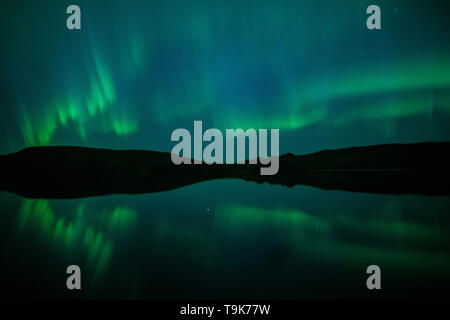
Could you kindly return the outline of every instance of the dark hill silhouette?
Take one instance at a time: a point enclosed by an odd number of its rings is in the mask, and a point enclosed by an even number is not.
[[[296,156],[289,154],[280,157],[280,168],[278,174],[271,176],[260,176],[260,165],[174,165],[171,161],[169,153],[134,150],[114,150],[79,147],[33,147],[5,156],[0,156],[0,190],[16,193],[25,197],[40,198],[72,198],[124,193],[129,194],[165,191],[203,181],[217,179],[234,178],[261,183],[279,184],[287,186],[306,185],[327,189],[390,194],[450,195],[450,142],[431,142],[412,144],[393,144],[320,151],[309,155]]]

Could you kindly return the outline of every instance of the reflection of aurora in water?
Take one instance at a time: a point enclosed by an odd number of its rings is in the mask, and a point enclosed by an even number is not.
[[[53,209],[50,200],[23,200],[18,216],[19,224],[19,234],[26,232],[36,232],[36,235],[42,237],[48,242],[49,246],[61,254],[69,256],[74,253],[78,254],[81,253],[90,269],[94,272],[94,280],[103,276],[108,269],[114,250],[114,240],[110,240],[110,233],[115,233],[127,230],[136,223],[137,215],[134,211],[126,207],[116,207],[112,210],[103,210],[100,212],[90,212],[86,210],[85,202],[80,201],[70,218],[66,215],[62,217]],[[88,219],[89,216],[95,215],[96,219]]]
[[[377,220],[369,219],[358,219],[352,215],[344,213],[338,213],[325,220],[295,209],[272,209],[234,205],[230,205],[217,209],[218,225],[225,226],[230,234],[246,233],[258,237],[258,232],[265,233],[257,225],[269,230],[273,237],[280,237],[291,244],[290,254],[300,259],[318,259],[319,261],[348,259],[353,262],[376,261],[381,265],[387,265],[394,266],[400,270],[404,269],[406,260],[410,269],[424,268],[430,272],[434,272],[445,275],[450,265],[450,257],[445,253],[437,253],[432,251],[433,248],[438,248],[444,239],[442,233],[449,230],[441,231],[440,227],[407,222],[388,216]],[[367,243],[362,240],[355,244],[348,240],[356,236],[366,239]],[[374,245],[371,239],[376,239],[377,243],[387,245]],[[434,261],[428,265],[423,265],[424,261]]]
[[[161,210],[157,196],[149,205],[128,198],[128,203],[142,213],[119,204],[124,201],[102,200],[100,205],[91,200],[78,200],[69,202],[50,200],[22,200],[18,218],[19,236],[27,234],[33,239],[42,238],[49,247],[38,250],[52,250],[55,256],[76,257],[86,265],[85,272],[93,274],[89,288],[96,289],[112,279],[109,270],[112,264],[124,265],[124,258],[137,252],[146,253],[139,260],[126,262],[132,266],[146,264],[149,272],[139,275],[129,274],[124,278],[142,281],[154,278],[154,273],[161,273],[160,268],[171,270],[177,267],[183,261],[183,274],[203,274],[214,276],[218,273],[225,272],[235,264],[240,265],[245,273],[245,265],[260,265],[263,270],[272,267],[293,275],[305,263],[333,266],[346,261],[344,270],[365,265],[369,261],[375,261],[392,272],[411,277],[432,273],[434,277],[442,277],[445,281],[450,263],[450,257],[443,247],[448,240],[448,224],[438,225],[431,222],[431,218],[424,221],[403,217],[408,201],[386,201],[375,209],[383,214],[377,217],[368,212],[366,217],[359,212],[346,212],[341,209],[327,213],[313,214],[290,205],[272,205],[260,206],[251,204],[227,203],[220,204],[203,213],[189,210],[176,219],[154,213],[175,211],[175,204]],[[439,213],[448,201],[443,198],[431,202]],[[254,261],[240,256],[232,257],[246,250],[253,250]],[[278,252],[276,261],[272,261],[274,252]],[[134,238],[132,242],[124,242],[125,238]],[[163,203],[167,195],[160,194]],[[129,288],[125,286],[121,289],[128,293]],[[112,209],[102,209],[103,205]],[[193,224],[190,220],[199,220]],[[261,186],[252,185],[255,189]],[[263,247],[257,250],[258,244]]]

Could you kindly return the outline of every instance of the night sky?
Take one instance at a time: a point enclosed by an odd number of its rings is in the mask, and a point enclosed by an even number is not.
[[[107,148],[171,151],[176,142],[171,142],[171,133],[178,128],[193,130],[194,121],[203,120],[203,128],[280,129],[280,153],[304,154],[325,149],[392,143],[410,143],[428,141],[450,141],[450,0],[398,0],[203,0],[0,0],[0,155],[32,146],[67,145]],[[323,189],[300,185],[290,187],[221,178],[168,191],[137,195],[114,195],[76,199],[29,199],[7,192],[0,192],[0,236],[4,295],[10,297],[198,299],[276,299],[428,297],[450,297],[450,196],[372,194]],[[383,269],[383,295],[375,295],[366,288],[366,267],[375,263]],[[66,290],[66,266],[74,264],[82,266],[83,290],[77,293]],[[82,30],[68,30],[66,8],[73,4],[80,5]],[[367,6],[375,4],[381,8],[381,30],[367,30]]]
[[[397,142],[441,141],[450,139],[450,77],[449,4],[445,1],[372,1],[350,0],[344,2],[332,0],[308,1],[137,1],[22,1],[0,3],[1,70],[0,75],[0,153],[13,152],[28,146],[51,145],[78,145],[125,149],[132,148],[171,151],[170,133],[180,127],[193,130],[193,120],[203,120],[203,128],[280,128],[280,152],[306,153],[323,149]],[[82,14],[82,30],[70,32],[66,27],[66,9],[69,4],[79,4]],[[375,3],[381,7],[382,30],[366,29],[366,7]]]

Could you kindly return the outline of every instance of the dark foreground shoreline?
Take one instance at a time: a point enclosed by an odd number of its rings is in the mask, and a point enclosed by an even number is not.
[[[289,154],[280,157],[279,172],[273,176],[260,176],[260,165],[239,164],[233,165],[173,165],[169,153],[137,150],[115,150],[79,147],[33,147],[5,156],[0,156],[0,190],[14,193],[31,198],[74,198],[112,194],[133,194],[165,191],[208,180],[233,178],[260,183],[280,184],[285,186],[308,185],[324,189],[389,194],[450,195],[450,142],[427,142],[414,144],[393,144],[320,151],[309,155],[296,156]]]

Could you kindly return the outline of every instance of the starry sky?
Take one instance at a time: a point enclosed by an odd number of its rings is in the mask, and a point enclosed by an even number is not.
[[[170,151],[174,144],[169,139],[172,131],[181,127],[193,130],[193,120],[203,120],[203,128],[280,128],[280,152],[307,153],[323,149],[397,142],[442,141],[450,139],[450,78],[449,3],[445,1],[376,1],[350,0],[343,2],[331,0],[305,1],[245,1],[241,0],[189,1],[138,1],[39,1],[19,0],[0,3],[0,34],[2,46],[0,53],[0,153],[13,152],[28,146],[53,145],[77,145],[125,149],[134,148]],[[82,30],[70,31],[66,28],[66,7],[71,4],[80,5],[82,17]],[[368,30],[366,9],[371,3],[381,7],[382,30]]]

